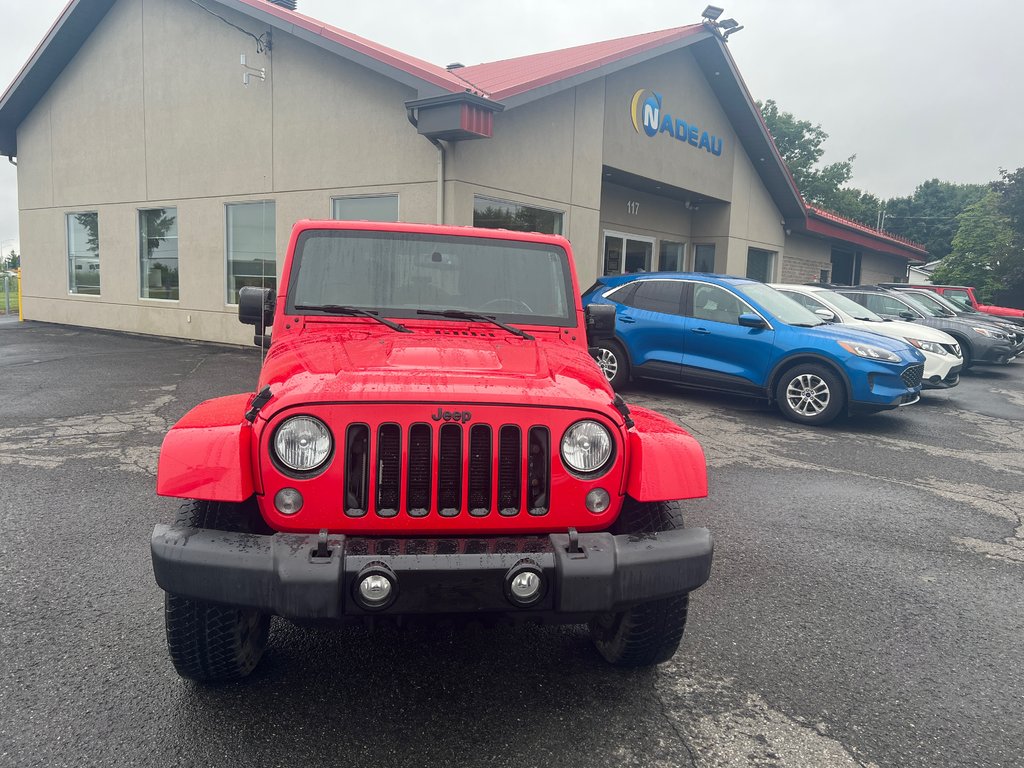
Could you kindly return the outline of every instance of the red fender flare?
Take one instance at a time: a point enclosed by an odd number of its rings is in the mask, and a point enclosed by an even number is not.
[[[630,413],[635,426],[627,432],[629,464],[627,476],[626,493],[637,501],[663,501],[706,497],[708,492],[706,462],[703,450],[697,440],[677,424],[661,414],[645,408],[630,406]]]
[[[251,464],[252,425],[243,417],[253,394],[239,394],[205,401],[188,412],[166,435],[161,448],[157,471],[157,494],[163,496],[233,502],[241,502],[251,497],[255,491]]]

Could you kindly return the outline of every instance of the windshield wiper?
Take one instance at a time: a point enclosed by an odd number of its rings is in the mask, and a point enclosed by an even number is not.
[[[793,323],[790,325],[797,327],[804,327],[808,328],[817,327],[826,323],[822,322],[817,323]]]
[[[332,304],[326,304],[324,305],[295,305],[295,310],[306,311],[319,311],[328,314],[367,317],[400,332],[407,333],[413,332],[405,326],[380,316],[375,312],[352,306]]]
[[[508,325],[490,316],[470,311],[453,309],[439,310],[429,310],[419,309],[416,314],[423,315],[429,315],[450,318],[482,321],[490,323],[497,326],[510,333],[528,340],[534,340],[533,336],[522,330]]]

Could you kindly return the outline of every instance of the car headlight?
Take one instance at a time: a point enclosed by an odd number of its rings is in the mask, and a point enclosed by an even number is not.
[[[999,331],[984,327],[972,327],[972,330],[987,338],[1003,340],[1007,338],[1007,335]]]
[[[273,449],[276,457],[286,468],[299,472],[309,472],[322,466],[330,456],[333,442],[330,432],[324,423],[318,419],[310,416],[297,416],[288,419],[279,426],[274,436]]]
[[[922,340],[910,338],[906,338],[906,341],[912,345],[923,351],[943,356],[948,355],[948,351],[940,344],[936,342]]]
[[[894,353],[884,349],[860,342],[850,341],[838,341],[839,345],[849,352],[860,357],[880,361],[897,363],[902,362],[901,358]]]
[[[594,473],[605,467],[612,455],[613,443],[610,432],[603,425],[591,420],[584,420],[571,425],[563,435],[560,449],[562,458],[568,467],[580,473]]]

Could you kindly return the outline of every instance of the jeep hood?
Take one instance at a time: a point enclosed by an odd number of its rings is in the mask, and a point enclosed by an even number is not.
[[[426,329],[412,334],[323,331],[292,336],[271,345],[260,376],[259,389],[269,385],[274,395],[263,414],[290,406],[313,402],[397,402],[523,404],[568,408],[588,408],[608,412],[615,396],[596,363],[582,347],[562,341],[556,337],[539,335],[534,341],[519,338],[441,334]]]

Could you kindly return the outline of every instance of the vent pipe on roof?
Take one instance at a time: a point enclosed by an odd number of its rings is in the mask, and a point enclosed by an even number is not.
[[[447,65],[446,68],[449,71],[464,68],[465,65],[459,62],[454,62]]]
[[[295,11],[297,7],[297,0],[267,0],[272,4],[274,4],[292,11]]]

